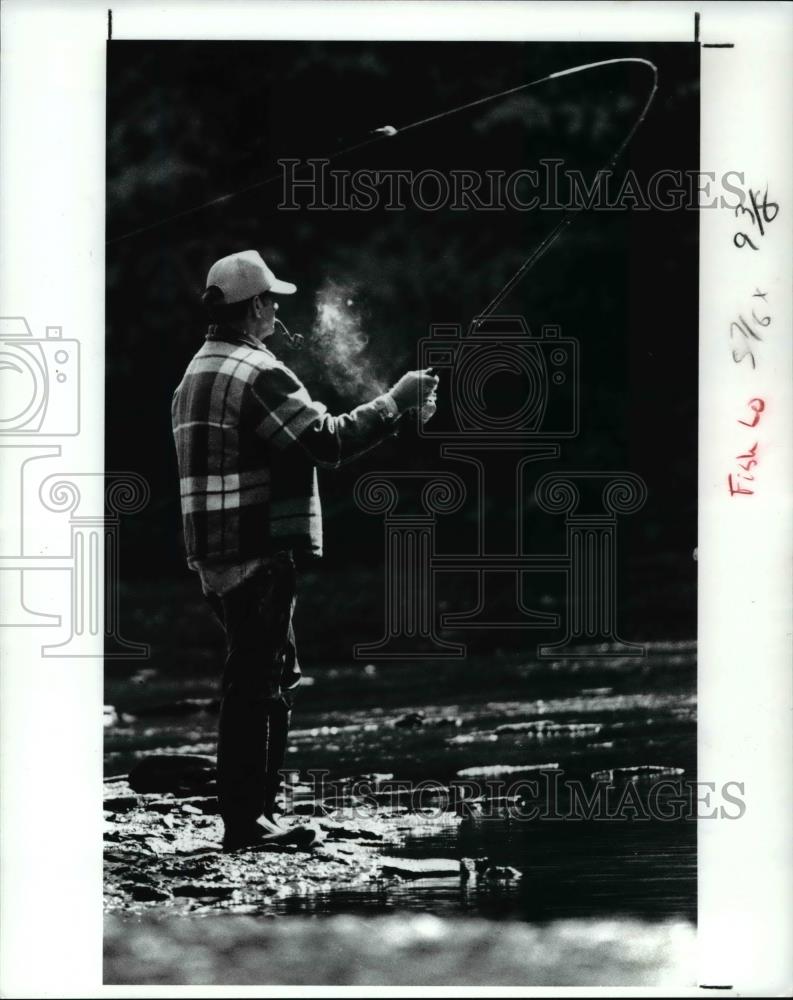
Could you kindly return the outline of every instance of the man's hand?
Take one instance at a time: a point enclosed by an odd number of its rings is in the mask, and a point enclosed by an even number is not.
[[[406,372],[389,391],[390,395],[402,414],[411,409],[420,409],[432,399],[433,403],[439,380],[438,376],[430,374],[430,369]]]

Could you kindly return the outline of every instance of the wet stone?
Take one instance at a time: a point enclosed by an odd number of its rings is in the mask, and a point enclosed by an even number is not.
[[[143,807],[147,810],[163,814],[167,814],[173,812],[177,807],[177,802],[173,799],[155,799],[143,802]]]
[[[321,824],[321,828],[325,830],[328,840],[354,840],[358,839],[379,841],[384,839],[384,834],[377,830],[360,825],[345,824],[341,825],[335,824]]]
[[[460,877],[460,862],[456,859],[439,858],[421,859],[384,857],[380,859],[382,873],[389,876],[393,875],[403,878],[454,877]]]
[[[463,720],[459,717],[441,717],[430,720],[431,724],[438,727],[443,727],[458,728],[462,726]]]
[[[173,899],[172,894],[167,890],[161,887],[135,882],[133,883],[122,883],[119,888],[128,893],[134,900],[141,902],[161,902]]]
[[[332,783],[340,787],[347,787],[358,784],[364,783],[368,785],[376,786],[394,779],[394,773],[374,772],[370,772],[353,776],[337,779]]]
[[[137,845],[133,845],[117,844],[119,846],[105,847],[103,854],[105,861],[109,863],[126,864],[137,859],[139,855]]]
[[[463,745],[478,742],[495,742],[499,739],[496,733],[488,732],[473,732],[466,734],[461,734],[448,739],[447,743],[451,745]]]
[[[525,722],[504,724],[497,727],[494,732],[498,735],[513,734],[525,734],[539,738],[550,737],[579,737],[597,735],[602,729],[602,725],[594,723],[584,723],[562,724],[547,720],[534,720]]]
[[[512,775],[536,772],[546,770],[558,770],[560,766],[558,763],[545,763],[547,764],[523,765],[510,765],[500,764],[484,766],[469,767],[457,771],[457,777],[484,778],[495,777],[503,775]]]
[[[682,776],[685,772],[684,768],[658,765],[639,765],[635,766],[615,768],[592,772],[590,777],[594,781],[602,781],[610,783],[652,781],[664,778],[677,777]]]
[[[484,878],[497,881],[506,880],[517,880],[522,878],[522,873],[514,867],[508,866],[492,866],[485,869]]]
[[[217,784],[214,778],[205,783],[195,786],[189,784],[174,790],[172,794],[179,800],[192,799],[196,797],[196,793],[200,792],[203,796],[216,797],[217,793]]]
[[[104,810],[113,813],[128,812],[135,809],[139,804],[137,796],[133,795],[123,795],[121,796],[113,796],[105,799],[103,803]]]
[[[194,793],[205,790],[211,781],[214,785],[215,773],[215,760],[209,756],[186,754],[152,754],[135,764],[130,772],[128,780],[133,790],[139,792],[173,792],[186,791]]]
[[[328,816],[330,809],[321,803],[317,802],[304,802],[300,803],[296,803],[292,810],[292,814],[300,816],[319,817]]]
[[[394,724],[396,727],[409,728],[417,727],[423,725],[425,720],[424,713],[418,712],[412,712],[404,715],[395,720]]]
[[[216,796],[190,796],[192,797],[179,798],[177,803],[183,811],[195,814],[201,813],[207,815],[217,815],[219,811],[218,800]]]
[[[173,886],[173,895],[177,897],[183,897],[200,898],[204,897],[227,898],[233,895],[234,892],[245,887],[230,884],[214,883],[194,883],[182,883]]]

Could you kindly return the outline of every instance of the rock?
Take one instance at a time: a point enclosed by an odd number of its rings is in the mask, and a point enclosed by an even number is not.
[[[340,778],[335,780],[334,784],[340,787],[345,787],[363,784],[377,786],[394,779],[394,773],[376,772],[370,772],[348,777]]]
[[[197,883],[184,883],[178,884],[173,887],[173,895],[179,897],[184,897],[199,898],[204,897],[227,898],[231,896],[237,888],[243,888],[239,886],[220,883],[213,883],[199,882]]]
[[[152,799],[143,801],[143,807],[148,810],[164,814],[172,813],[177,807],[177,800],[173,799]]]
[[[162,902],[174,898],[170,892],[163,888],[151,885],[134,882],[132,883],[121,883],[120,888],[128,893],[133,899],[143,902]]]
[[[216,780],[212,779],[207,782],[199,788],[195,788],[187,786],[175,789],[172,794],[178,799],[182,800],[186,799],[191,800],[196,797],[195,794],[198,791],[204,793],[201,797],[211,796],[209,797],[217,797],[217,785]]]
[[[490,866],[484,870],[484,877],[491,880],[516,880],[522,878],[522,873],[513,867],[509,866]]]
[[[380,785],[385,781],[394,781],[394,776],[393,771],[368,771],[363,774],[354,774],[344,778],[336,778],[335,784],[340,785],[357,785],[363,783],[369,785]]]
[[[139,801],[138,797],[134,795],[121,795],[110,797],[104,800],[103,805],[104,809],[110,812],[115,813],[128,812],[138,807]]]
[[[143,802],[144,808],[158,812],[166,813],[179,809],[185,812],[196,814],[217,815],[219,807],[217,797],[213,796],[188,796],[182,797],[149,799]]]
[[[327,816],[330,810],[324,804],[317,802],[303,802],[296,803],[292,810],[293,814],[299,816],[322,817]]]
[[[445,727],[460,728],[462,725],[462,719],[459,717],[439,717],[431,720],[431,724],[432,724],[438,727]]]
[[[359,863],[359,858],[354,854],[341,848],[337,845],[323,845],[318,847],[314,851],[314,857],[329,861],[346,866],[351,866]]]
[[[382,832],[361,826],[356,826],[348,824],[323,824],[322,827],[326,832],[328,840],[381,840],[385,837]]]
[[[448,738],[446,742],[452,745],[460,745],[478,742],[495,742],[499,739],[496,733],[492,733],[472,732],[474,733],[463,734]]]
[[[117,724],[119,720],[117,711],[113,705],[103,705],[103,726],[107,728]]]
[[[558,770],[560,765],[556,763],[546,763],[548,764],[525,765],[506,765],[500,764],[485,766],[470,767],[457,771],[457,777],[485,778],[524,773],[529,773],[546,770]]]
[[[423,725],[424,721],[424,713],[418,712],[411,713],[408,713],[397,719],[394,723],[395,727],[411,728]]]
[[[586,723],[564,724],[556,723],[550,720],[534,720],[525,722],[504,724],[497,727],[495,733],[499,735],[517,733],[535,736],[539,738],[555,736],[561,736],[574,737],[595,735],[601,731],[602,725],[594,723]]]
[[[137,845],[118,844],[117,846],[109,847],[105,847],[103,854],[105,862],[115,864],[126,864],[138,860],[139,856]]]
[[[396,876],[404,878],[451,877],[460,877],[460,862],[456,859],[439,858],[423,859],[412,859],[404,858],[384,857],[380,859],[382,874],[389,876]]]
[[[619,782],[629,782],[652,781],[665,778],[682,776],[685,772],[684,768],[677,767],[654,765],[640,765],[628,767],[622,767],[593,772],[589,775],[593,781],[603,781],[612,784]]]
[[[128,781],[133,790],[137,792],[163,792],[168,791],[193,793],[207,790],[210,783],[214,784],[215,774],[215,760],[209,756],[186,754],[152,754],[135,764],[129,774]]]

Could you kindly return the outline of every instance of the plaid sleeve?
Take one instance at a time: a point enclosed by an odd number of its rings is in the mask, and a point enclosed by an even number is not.
[[[253,393],[262,408],[262,419],[257,427],[257,433],[273,447],[282,450],[298,445],[306,451],[314,463],[322,467],[336,468],[372,448],[396,429],[399,417],[389,398],[381,396],[357,407],[349,413],[336,416],[329,415],[324,404],[314,401],[297,376],[284,366],[262,371],[252,386]]]

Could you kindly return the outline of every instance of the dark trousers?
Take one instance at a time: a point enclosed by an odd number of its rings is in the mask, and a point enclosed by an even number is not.
[[[285,756],[294,690],[300,682],[300,668],[297,660],[292,621],[296,592],[296,571],[291,553],[284,552],[274,555],[252,576],[223,596],[207,595],[210,605],[226,631],[227,655],[223,674],[217,760],[219,811],[227,830],[245,829],[263,814],[271,816],[281,781],[280,771]]]

